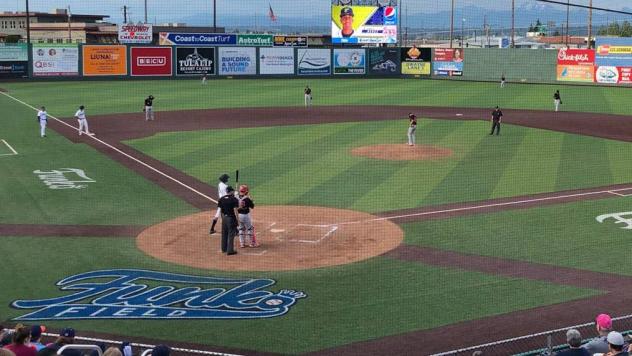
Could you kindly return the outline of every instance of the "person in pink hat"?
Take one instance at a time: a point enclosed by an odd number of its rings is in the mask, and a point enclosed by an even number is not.
[[[611,317],[607,314],[600,314],[595,318],[596,329],[599,335],[598,337],[594,339],[582,346],[585,349],[592,355],[596,353],[608,353],[609,351],[607,339],[607,336],[610,331],[612,331],[612,321]]]

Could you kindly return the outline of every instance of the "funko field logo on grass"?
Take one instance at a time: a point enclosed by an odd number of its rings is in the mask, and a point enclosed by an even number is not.
[[[19,309],[39,309],[28,314],[16,318],[13,320],[58,320],[81,319],[250,319],[275,317],[286,314],[298,299],[305,298],[305,293],[292,290],[282,290],[277,293],[261,290],[276,283],[271,279],[243,279],[204,277],[134,269],[114,269],[89,272],[68,277],[56,283],[62,291],[75,291],[69,295],[55,298],[36,300],[17,300],[12,303],[12,307]],[[209,285],[209,290],[198,287],[177,287],[170,285],[149,286],[148,283],[170,284]]]

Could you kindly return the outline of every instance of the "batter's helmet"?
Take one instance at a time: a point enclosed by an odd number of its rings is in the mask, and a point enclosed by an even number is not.
[[[220,181],[224,183],[227,183],[229,178],[230,178],[228,174],[223,174],[218,178],[219,180]]]
[[[245,195],[249,193],[249,189],[247,185],[241,185],[239,188],[239,193]]]
[[[149,99],[154,99],[153,95],[149,95]]]

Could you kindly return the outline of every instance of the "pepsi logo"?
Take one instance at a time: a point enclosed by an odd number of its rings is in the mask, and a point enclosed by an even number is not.
[[[387,6],[389,7],[385,7],[384,12],[384,16],[387,20],[391,20],[395,18],[396,12],[395,7],[391,6]]]

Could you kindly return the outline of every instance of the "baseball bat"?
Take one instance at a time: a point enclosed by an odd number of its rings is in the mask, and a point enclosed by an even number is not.
[[[239,170],[236,170],[235,178],[236,180],[236,184],[240,183],[239,182]]]

